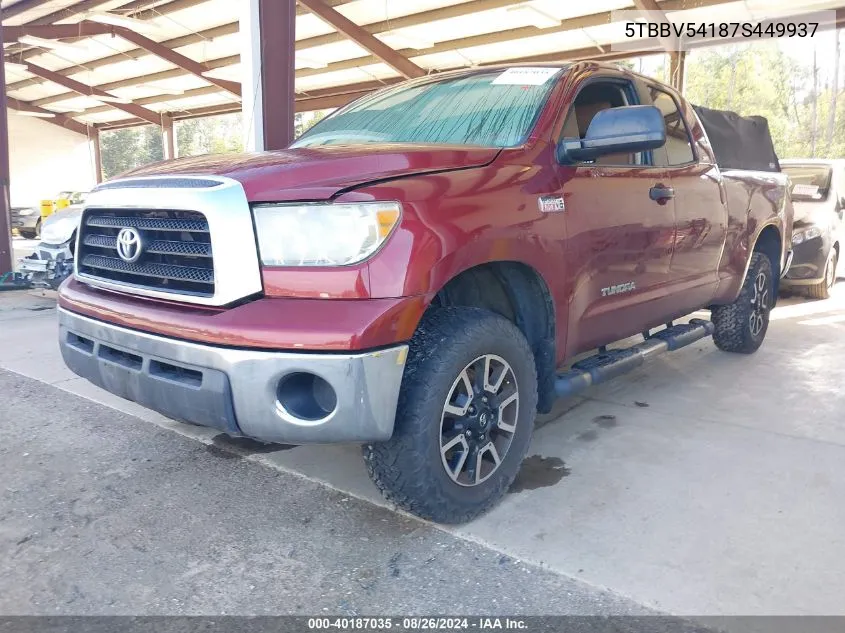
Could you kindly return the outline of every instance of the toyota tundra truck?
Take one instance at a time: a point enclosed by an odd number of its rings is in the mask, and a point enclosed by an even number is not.
[[[371,479],[390,501],[414,514],[440,522],[464,522],[491,508],[512,483],[526,454],[536,413],[550,411],[554,401],[641,365],[651,357],[711,335],[717,347],[728,352],[753,353],[764,340],[780,277],[788,266],[792,211],[786,177],[777,170],[721,169],[700,118],[683,96],[666,85],[616,66],[585,62],[550,66],[474,68],[407,81],[361,98],[322,120],[285,150],[241,155],[191,157],[148,166],[97,187],[86,200],[77,239],[74,275],[59,290],[59,332],[62,355],[70,369],[107,390],[182,421],[269,443],[360,443]],[[674,323],[700,308],[710,308],[711,318]],[[637,335],[637,343],[606,347]]]

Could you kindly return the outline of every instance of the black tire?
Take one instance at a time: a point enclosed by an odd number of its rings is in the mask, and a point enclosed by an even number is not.
[[[711,313],[715,329],[713,336],[716,346],[721,350],[729,352],[750,354],[756,351],[762,343],[768,328],[770,312],[774,302],[774,290],[773,267],[769,258],[764,253],[754,252],[752,257],[748,272],[740,293],[736,300],[731,304],[713,307]]]
[[[363,454],[370,477],[386,498],[400,507],[423,518],[442,523],[463,523],[487,511],[502,497],[516,476],[529,446],[537,404],[537,376],[531,348],[520,330],[505,318],[487,310],[465,307],[447,307],[427,313],[412,339],[401,388],[393,436],[389,441],[364,445]],[[474,359],[486,359],[494,356],[504,360],[498,385],[518,393],[516,410],[507,414],[513,416],[513,432],[501,430],[507,408],[496,409],[495,401],[502,392],[481,403],[481,394],[462,398],[464,408],[473,403],[488,408],[493,417],[475,412],[476,417],[454,417],[446,410],[462,376],[472,376],[472,382],[492,373],[493,361],[480,360],[485,372],[470,368]],[[465,427],[468,438],[471,427],[480,434],[455,447],[457,458],[451,474],[447,473],[450,452],[441,453],[441,448],[458,439]],[[495,468],[495,458],[477,447],[483,442],[499,442],[504,437],[508,444]],[[483,471],[482,464],[492,471],[481,481],[474,473]],[[484,422],[487,434],[473,426]],[[474,461],[472,471],[461,471]],[[463,484],[457,480],[466,476]]]
[[[41,224],[41,220],[37,220],[36,226],[33,230],[29,230],[19,229],[19,232],[22,237],[26,239],[35,239],[40,236]]]
[[[830,298],[832,289],[836,282],[837,253],[832,247],[826,263],[824,274],[824,279],[820,283],[807,288],[807,293],[810,298],[818,299],[822,300]]]

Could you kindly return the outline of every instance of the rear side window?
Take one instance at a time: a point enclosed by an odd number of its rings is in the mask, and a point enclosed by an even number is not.
[[[691,139],[684,120],[673,97],[669,93],[653,86],[649,87],[653,105],[660,110],[664,118],[666,129],[666,143],[665,148],[669,166],[676,166],[688,164],[695,160]]]

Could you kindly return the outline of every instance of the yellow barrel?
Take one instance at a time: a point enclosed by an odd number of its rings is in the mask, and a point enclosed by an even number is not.
[[[54,211],[54,200],[42,200],[40,207],[41,215],[42,219],[47,217],[51,215]]]
[[[67,198],[61,198],[56,201],[55,206],[55,210],[58,211],[67,207],[70,206],[70,200]]]

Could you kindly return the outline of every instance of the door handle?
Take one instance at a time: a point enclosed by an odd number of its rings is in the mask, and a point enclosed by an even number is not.
[[[649,196],[651,200],[663,205],[670,199],[674,198],[675,193],[673,187],[668,187],[662,184],[658,184],[649,189]]]

